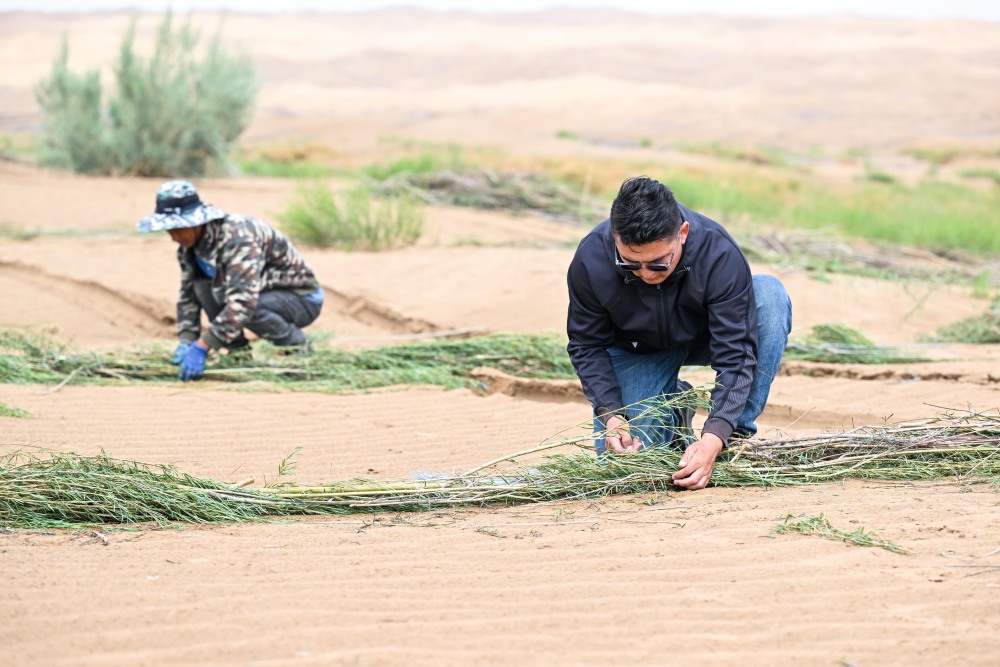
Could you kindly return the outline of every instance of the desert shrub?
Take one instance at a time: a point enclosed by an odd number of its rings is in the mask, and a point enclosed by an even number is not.
[[[167,13],[159,28],[154,51],[148,62],[134,52],[135,24],[134,19],[120,46],[115,72],[116,87],[105,108],[98,70],[76,75],[67,68],[69,48],[66,38],[49,77],[37,85],[36,96],[42,111],[43,129],[39,150],[40,163],[92,174],[122,174],[153,177],[196,176],[225,167],[228,153],[249,122],[257,87],[257,76],[249,59],[224,52],[218,32],[198,59],[198,34],[188,21],[175,30],[171,13]]]
[[[864,173],[862,178],[865,180],[876,183],[881,183],[889,185],[895,184],[898,182],[895,176],[887,172],[870,168]]]
[[[12,406],[0,401],[0,417],[25,418],[29,416],[27,412],[19,408]]]
[[[367,186],[359,186],[344,193],[341,202],[337,201],[329,187],[321,183],[301,184],[293,200],[284,213],[279,216],[283,229],[292,239],[305,245],[319,247],[334,247],[346,250],[378,250],[411,245],[422,235],[424,220],[422,206],[414,199],[405,195],[380,198],[375,198]]]
[[[937,341],[984,344],[1000,343],[1000,298],[993,301],[987,312],[981,315],[966,318],[940,328],[932,339]]]

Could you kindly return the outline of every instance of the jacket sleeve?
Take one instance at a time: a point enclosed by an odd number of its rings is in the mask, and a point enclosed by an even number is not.
[[[224,302],[222,310],[214,319],[204,337],[205,342],[214,349],[224,346],[237,338],[258,306],[262,283],[265,255],[253,238],[242,234],[238,234],[229,239],[220,250],[218,264],[224,272]]]
[[[176,328],[179,339],[189,341],[197,340],[201,333],[201,308],[194,291],[195,270],[189,260],[188,253],[183,247],[179,245],[177,253],[178,262],[180,266],[180,287],[176,310]]]
[[[569,340],[567,351],[576,372],[581,381],[584,394],[594,407],[595,415],[602,418],[612,413],[622,413],[622,394],[607,347],[613,346],[615,338],[615,327],[607,310],[602,306],[594,293],[587,270],[578,257],[571,263],[568,273],[569,303],[567,329]]]
[[[745,407],[757,361],[757,321],[752,279],[749,268],[741,253],[734,248],[734,252],[727,254],[712,268],[707,305],[710,355],[712,366],[716,373],[716,386],[712,393],[713,408],[708,415],[703,431],[717,435],[727,443]]]

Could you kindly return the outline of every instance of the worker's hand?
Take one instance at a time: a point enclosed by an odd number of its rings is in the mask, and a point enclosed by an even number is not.
[[[208,349],[202,346],[198,341],[190,345],[180,365],[178,377],[185,382],[200,378],[204,375],[206,359],[208,354]]]
[[[680,463],[681,469],[672,475],[674,484],[693,490],[705,488],[709,482],[716,459],[724,445],[723,441],[716,435],[709,433],[703,433],[702,438],[688,446],[681,458]]]
[[[605,442],[606,448],[618,453],[628,453],[637,452],[643,447],[643,443],[638,439],[631,436],[627,421],[617,416],[610,416],[606,423],[607,431],[605,437]]]
[[[181,340],[178,344],[170,361],[171,364],[176,365],[180,365],[184,359],[188,350],[192,346],[192,341]]]

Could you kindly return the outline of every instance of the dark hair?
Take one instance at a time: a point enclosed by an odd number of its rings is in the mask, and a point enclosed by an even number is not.
[[[610,218],[612,230],[625,246],[639,246],[669,238],[677,233],[683,221],[678,204],[671,190],[666,186],[655,180],[644,176],[631,178],[624,181],[611,207]]]

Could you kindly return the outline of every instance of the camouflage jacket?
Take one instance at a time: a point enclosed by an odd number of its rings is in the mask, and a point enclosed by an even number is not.
[[[224,346],[238,337],[256,308],[262,291],[285,289],[304,295],[321,288],[318,281],[297,250],[285,236],[262,221],[243,215],[228,215],[223,218],[204,225],[202,237],[191,250],[178,246],[177,256],[181,271],[180,291],[177,306],[177,329],[181,340],[194,340],[201,336],[201,307],[194,291],[194,281],[199,278],[211,279],[213,295],[223,308],[202,338],[213,350]]]

